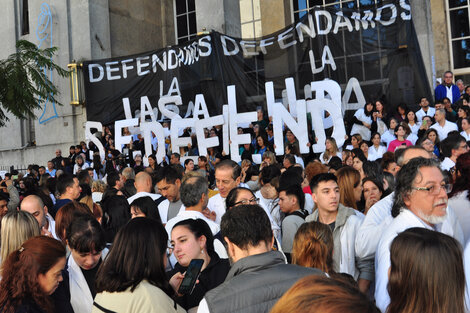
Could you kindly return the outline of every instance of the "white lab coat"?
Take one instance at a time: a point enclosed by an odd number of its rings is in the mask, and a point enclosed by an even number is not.
[[[70,300],[74,313],[91,313],[93,305],[93,298],[84,276],[79,266],[75,261],[71,254],[68,260],[68,266],[67,270],[69,274]],[[106,248],[102,250],[101,257],[103,261],[109,251],[107,248]]]
[[[383,233],[394,219],[391,215],[391,211],[394,199],[394,193],[391,193],[390,195],[382,199],[371,207],[358,231],[356,243],[356,255],[357,257],[366,259],[374,257],[380,239]],[[462,245],[464,242],[464,237],[462,229],[454,211],[449,204],[447,211],[447,218],[442,224],[443,233],[451,232],[455,234],[454,238],[456,238]]]
[[[417,227],[426,228],[431,230],[435,230],[419,218],[408,209],[402,209],[399,215],[393,219],[393,220],[384,231],[378,245],[375,258],[375,265],[376,281],[375,298],[377,307],[383,312],[385,312],[390,302],[390,300],[387,289],[388,281],[388,273],[391,261],[390,260],[390,246],[394,238],[400,233],[410,228]],[[435,225],[436,230],[453,237],[457,240],[455,230],[444,226],[444,223]]]

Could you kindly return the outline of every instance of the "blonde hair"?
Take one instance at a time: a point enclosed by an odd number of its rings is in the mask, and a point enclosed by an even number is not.
[[[339,150],[337,146],[336,140],[332,137],[328,137],[324,142],[329,141],[332,146],[332,150],[334,150],[330,152],[329,150],[325,149],[323,156],[323,160],[326,161],[330,159],[330,157],[335,156],[338,152]]]
[[[20,248],[24,241],[32,237],[38,236],[41,234],[38,222],[33,215],[25,211],[13,211],[6,214],[1,221],[1,247],[0,252],[1,262],[4,262],[10,253]]]
[[[295,235],[293,244],[292,255],[292,263],[305,267],[311,267],[320,269],[324,272],[329,273],[332,271],[333,259],[333,248],[334,244],[332,231],[329,226],[318,222],[309,222],[301,225]]]
[[[94,180],[92,184],[92,192],[94,189],[94,192],[99,192],[104,193],[106,188],[106,186],[104,182],[100,180]]]
[[[354,194],[354,188],[361,184],[360,173],[355,169],[349,166],[345,166],[338,170],[335,174],[337,176],[340,193],[340,203],[347,207],[353,208],[353,209],[357,210],[357,206],[356,201]]]

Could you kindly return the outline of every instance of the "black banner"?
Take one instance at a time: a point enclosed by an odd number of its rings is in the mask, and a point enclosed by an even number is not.
[[[353,85],[351,79],[356,77],[366,100],[383,99],[390,111],[399,103],[403,102],[414,108],[422,95],[432,98],[411,17],[411,11],[408,1],[396,1],[382,1],[376,6],[354,8],[318,7],[300,17],[299,21],[273,34],[258,39],[246,39],[234,38],[215,32],[200,36],[196,39],[180,45],[136,55],[84,62],[87,119],[107,125],[134,115],[135,111],[141,109],[141,104],[149,104],[157,113],[158,101],[164,95],[180,95],[183,103],[175,107],[184,118],[190,104],[198,93],[203,95],[211,116],[221,114],[223,104],[227,104],[227,86],[235,84],[239,112],[254,111],[258,105],[266,108],[265,82],[273,82],[275,98],[282,99],[286,78],[292,77],[295,83],[297,99],[312,97],[305,86],[314,81],[329,79],[336,81],[344,91]],[[343,110],[356,109],[363,106],[357,93],[352,92],[352,97],[343,100]],[[162,113],[158,111],[157,119],[162,120]],[[125,107],[128,103],[129,110],[126,117]]]

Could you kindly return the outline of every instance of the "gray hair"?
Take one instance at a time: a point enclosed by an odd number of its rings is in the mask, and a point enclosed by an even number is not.
[[[121,174],[129,180],[135,180],[135,173],[133,168],[127,167],[123,169]]]
[[[182,182],[180,189],[181,200],[185,207],[190,207],[194,206],[198,204],[203,194],[208,194],[208,183],[205,177],[199,176],[195,176],[187,179]]]
[[[406,207],[404,200],[407,195],[413,190],[413,183],[418,175],[421,175],[420,169],[424,167],[435,167],[442,171],[438,162],[432,159],[427,159],[420,157],[412,159],[401,168],[396,177],[396,185],[394,197],[394,201],[392,209],[392,216],[395,217],[399,215],[401,209]]]
[[[438,112],[444,115],[446,114],[445,109],[441,108],[440,109],[436,109],[435,112],[437,113]]]

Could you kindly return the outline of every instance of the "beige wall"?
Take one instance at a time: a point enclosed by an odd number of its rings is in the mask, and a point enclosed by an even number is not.
[[[445,9],[445,0],[430,0],[431,12],[432,23],[433,37],[434,46],[435,66],[437,78],[442,77],[443,73],[447,70],[451,69],[450,54],[448,39],[448,33]]]
[[[167,46],[175,44],[175,34],[174,17],[173,0],[162,0],[158,1],[152,0],[139,0],[138,2],[131,0],[111,0],[109,4],[110,36],[112,57],[128,55],[163,48]]]

